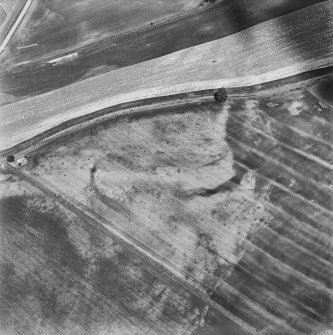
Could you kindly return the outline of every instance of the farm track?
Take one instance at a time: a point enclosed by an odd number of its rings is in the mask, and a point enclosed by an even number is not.
[[[160,108],[164,106],[179,105],[191,103],[195,102],[199,103],[208,102],[213,100],[213,94],[218,88],[214,90],[206,90],[179,94],[154,98],[140,100],[109,107],[82,117],[75,118],[49,130],[31,138],[10,148],[0,151],[0,159],[5,157],[9,154],[14,153],[19,156],[29,155],[45,145],[70,132],[74,132],[91,126],[91,124],[98,124],[109,119],[114,117],[117,119],[135,115],[138,117],[151,114],[155,108]],[[329,67],[304,73],[299,75],[285,78],[284,79],[257,85],[247,87],[233,88],[228,89],[228,96],[230,99],[258,97],[263,96],[273,96],[287,90],[291,91],[325,81],[331,77],[333,73],[333,67]]]
[[[89,127],[93,124],[98,124],[111,118],[117,119],[130,116],[140,117],[151,114],[155,108],[160,108],[164,106],[179,105],[191,103],[195,102],[199,103],[208,102],[213,100],[213,94],[218,88],[214,90],[209,90],[185,93],[181,94],[141,100],[122,104],[103,109],[85,116],[73,119],[36,136],[15,146],[5,150],[0,151],[0,158],[5,158],[8,154],[13,153],[19,156],[32,155],[37,150],[64,135],[73,132]],[[228,89],[228,99],[247,98],[265,96],[273,96],[283,91],[289,91],[296,90],[302,87],[313,85],[331,78],[333,71],[333,67],[326,68],[312,71],[273,82],[246,87]]]
[[[314,70],[332,67],[331,50],[332,31],[326,28],[332,19],[327,1],[261,24],[225,38],[187,49],[165,56],[100,75],[45,94],[8,105],[0,107],[0,116],[3,121],[1,132],[1,149],[4,150],[71,119],[91,113],[121,103],[193,91],[212,89],[221,86],[228,88],[249,86],[276,80]],[[280,34],[276,28],[282,26],[287,36]],[[218,54],[221,49],[228,50],[228,53]],[[293,28],[296,23],[298,27],[296,33]]]

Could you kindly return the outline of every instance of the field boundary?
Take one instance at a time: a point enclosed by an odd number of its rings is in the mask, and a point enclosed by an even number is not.
[[[27,155],[28,159],[35,152],[41,148],[57,140],[62,136],[87,128],[105,121],[111,118],[120,119],[118,118],[139,117],[151,114],[154,109],[170,106],[176,104],[200,103],[210,101],[214,102],[213,94],[218,88],[212,89],[202,90],[150,98],[142,99],[110,106],[85,115],[68,120],[31,138],[7,149],[0,151],[0,159],[4,159],[8,154],[13,154],[19,157]],[[295,90],[302,86],[309,86],[324,81],[332,75],[333,71],[333,66],[325,68],[318,69],[282,79],[261,84],[249,86],[230,88],[227,89],[229,99],[256,96],[271,96],[283,91],[290,91]]]
[[[221,87],[243,87],[265,83],[308,72],[333,66],[331,41],[333,35],[326,23],[332,22],[333,18],[328,8],[328,1],[266,22],[233,35],[136,64],[98,75],[48,92],[0,107],[0,117],[2,121],[0,128],[0,150],[8,149],[41,133],[72,119],[93,113],[104,108],[130,101]],[[32,78],[26,76],[25,80],[30,83]],[[58,73],[56,66],[52,73]],[[65,71],[70,65],[66,63]],[[11,80],[15,80],[15,75]]]

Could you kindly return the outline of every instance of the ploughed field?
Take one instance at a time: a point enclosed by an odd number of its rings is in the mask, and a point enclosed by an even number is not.
[[[225,104],[209,103],[187,103],[161,108],[139,115],[113,119],[80,132],[70,134],[28,155],[31,164],[24,168],[24,174],[41,187],[53,191],[79,211],[93,219],[96,229],[100,226],[136,244],[140,254],[158,264],[208,299],[207,305],[191,309],[196,316],[191,324],[198,334],[213,334],[223,328],[211,315],[226,316],[252,333],[256,330],[264,334],[314,334],[332,327],[332,244],[332,128],[330,116],[333,110],[304,89],[273,96],[248,98],[230,98]],[[92,230],[73,238],[83,249],[86,244],[81,235],[89,236]],[[160,318],[164,320],[167,309],[158,306]],[[77,223],[73,223],[70,227],[74,232]],[[88,250],[85,261],[91,258]],[[104,252],[114,249],[107,247]]]

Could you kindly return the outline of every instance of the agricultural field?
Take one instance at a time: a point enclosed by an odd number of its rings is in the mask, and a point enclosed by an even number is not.
[[[284,334],[311,334],[331,325],[332,287],[331,239],[332,235],[332,126],[328,118],[333,109],[320,101],[307,90],[303,89],[274,96],[229,99],[223,106],[215,103],[185,104],[159,109],[152,112],[109,121],[77,133],[73,133],[29,155],[30,164],[24,170],[37,184],[64,197],[75,206],[92,216],[104,227],[129,239],[148,257],[153,258],[182,281],[190,284],[247,325],[266,334],[282,329]]]
[[[333,333],[333,123],[333,59],[332,0],[134,0],[28,0],[0,54],[0,335],[329,335]],[[0,0],[0,29],[8,8],[14,4],[12,0]]]
[[[0,191],[1,228],[0,315],[0,324],[1,334],[102,334],[109,333],[117,335],[134,334],[169,334],[171,330],[176,334],[189,334],[196,330],[199,324],[204,322],[208,314],[212,320],[223,324],[236,334],[240,334],[235,326],[223,317],[213,316],[206,303],[190,291],[163,273],[132,249],[96,224],[88,221],[63,206],[51,196],[44,193],[30,184],[10,174],[1,174]]]

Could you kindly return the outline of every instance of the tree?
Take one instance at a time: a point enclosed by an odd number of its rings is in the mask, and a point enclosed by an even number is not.
[[[227,92],[225,88],[220,88],[219,90],[214,93],[214,97],[216,102],[218,102],[222,103],[226,101],[228,97]]]
[[[14,155],[11,155],[7,156],[7,160],[6,158],[7,162],[11,163],[15,161],[15,159]]]

